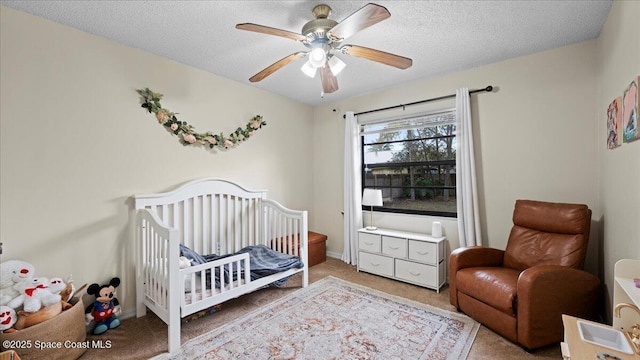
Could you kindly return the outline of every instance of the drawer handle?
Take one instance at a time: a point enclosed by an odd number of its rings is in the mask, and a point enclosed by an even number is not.
[[[398,250],[400,247],[399,246],[393,247],[394,246],[389,246],[388,245],[389,249],[394,250]]]
[[[378,266],[381,264],[379,263],[375,263],[371,262],[369,263],[373,266]]]
[[[420,255],[426,255],[430,252],[428,251],[422,252],[418,251],[416,252]]]
[[[417,277],[418,276],[422,275],[421,274],[420,272],[415,273],[411,271],[410,270],[410,274]]]
[[[364,244],[370,246],[375,244],[372,242],[366,242],[365,240]]]

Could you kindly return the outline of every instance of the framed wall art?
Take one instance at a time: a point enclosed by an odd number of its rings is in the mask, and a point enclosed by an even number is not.
[[[623,94],[622,101],[623,131],[623,142],[627,143],[639,139],[640,135],[638,125],[638,84],[640,81],[640,76],[639,76],[633,80]]]
[[[608,149],[612,149],[618,147],[622,144],[622,117],[623,119],[622,110],[622,97],[618,97],[613,100],[607,109],[607,145]]]

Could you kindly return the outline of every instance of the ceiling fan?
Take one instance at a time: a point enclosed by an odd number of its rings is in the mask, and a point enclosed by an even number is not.
[[[300,34],[284,30],[251,23],[236,24],[237,29],[284,37],[301,43],[307,47],[310,51],[302,51],[291,54],[279,60],[256,74],[249,79],[252,83],[260,81],[286,65],[300,58],[309,57],[301,69],[307,76],[314,77],[319,68],[324,93],[332,93],[339,89],[336,76],[347,65],[335,55],[334,52],[366,59],[401,69],[409,68],[412,64],[412,59],[378,50],[355,45],[342,45],[343,41],[357,32],[369,27],[390,17],[390,13],[385,7],[370,3],[355,12],[339,23],[327,17],[331,14],[331,9],[328,5],[322,4],[315,6],[312,11],[315,18],[304,25]]]

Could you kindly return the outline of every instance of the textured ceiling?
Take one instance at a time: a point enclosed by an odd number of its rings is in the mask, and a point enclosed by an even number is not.
[[[298,59],[258,83],[249,83],[249,78],[272,63],[294,52],[308,50],[301,44],[285,38],[235,29],[235,24],[249,22],[299,33],[306,22],[313,19],[312,8],[319,3],[328,4],[333,10],[329,18],[339,22],[365,5],[365,1],[81,1],[0,1],[2,5],[36,15],[216,74],[312,105],[316,105],[370,92],[386,87],[423,78],[428,78],[587,40],[598,37],[611,7],[611,0],[497,1],[376,1],[391,13],[391,17],[348,38],[344,43],[358,45],[413,58],[413,67],[403,70],[347,55],[338,55],[348,66],[338,77],[339,91],[321,96],[322,87],[319,76],[308,78],[299,70],[306,59]]]

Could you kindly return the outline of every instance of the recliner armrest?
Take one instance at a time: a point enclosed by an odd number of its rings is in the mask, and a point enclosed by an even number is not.
[[[457,271],[464,268],[486,266],[494,267],[499,267],[503,265],[504,251],[499,249],[477,246],[476,246],[455,249],[450,255],[449,262],[449,281],[450,303],[458,309],[456,281],[455,279]]]
[[[592,274],[582,270],[556,265],[533,266],[525,270],[520,274],[517,285],[517,323],[518,342],[530,349],[554,342],[560,342],[563,338],[562,313],[586,319],[596,319],[600,295],[600,279]]]
[[[473,246],[471,247],[467,247],[455,249],[450,256],[450,265],[451,273],[460,269],[471,267],[490,266],[494,266],[499,267],[503,265],[504,251],[499,249],[477,246]]]

